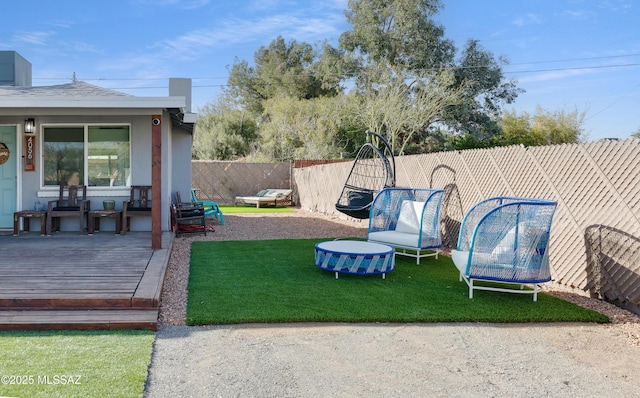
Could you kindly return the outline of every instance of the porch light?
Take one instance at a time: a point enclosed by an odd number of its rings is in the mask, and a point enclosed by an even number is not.
[[[30,134],[36,133],[35,132],[35,121],[33,118],[29,118],[24,121],[24,132]]]

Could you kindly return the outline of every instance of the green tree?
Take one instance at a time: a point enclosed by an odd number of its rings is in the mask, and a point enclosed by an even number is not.
[[[344,109],[346,97],[330,97],[307,99],[299,99],[286,96],[276,96],[264,102],[265,115],[261,127],[261,145],[253,150],[252,157],[259,160],[275,159],[281,161],[297,159],[329,159],[339,157],[343,149],[335,145],[337,135],[341,126],[342,114]]]
[[[454,67],[455,79],[453,87],[466,87],[464,94],[464,101],[448,108],[444,116],[446,124],[463,135],[471,135],[473,139],[481,141],[491,141],[493,137],[500,135],[500,129],[496,121],[502,110],[502,104],[512,104],[518,95],[524,91],[518,88],[514,80],[506,80],[501,65],[506,64],[507,60],[501,57],[496,59],[492,53],[481,46],[477,40],[468,40],[466,46],[463,50],[458,62]]]
[[[294,40],[287,43],[283,37],[279,36],[266,47],[259,47],[254,56],[254,66],[252,67],[245,61],[236,60],[231,67],[226,95],[254,114],[260,114],[263,110],[263,101],[279,96],[286,96],[299,99],[307,99],[335,95],[339,92],[338,80],[324,64],[313,67],[316,63],[320,64],[320,54],[308,43],[299,43]],[[324,71],[329,73],[326,80],[316,74]]]
[[[210,104],[199,110],[199,117],[195,129],[192,155],[194,159],[232,160],[244,157],[250,153],[253,142],[258,138],[256,121],[248,115],[246,111],[230,108],[227,101],[221,99],[216,102]]]
[[[456,53],[453,42],[444,38],[444,28],[431,19],[443,7],[439,0],[349,0],[345,14],[348,22],[352,25],[352,30],[343,33],[339,38],[340,47],[358,63],[361,70],[368,70],[367,75],[361,74],[357,76],[365,87],[369,85],[374,77],[371,73],[378,64],[387,68],[400,79],[409,78],[430,69],[438,69],[450,62]]]
[[[357,63],[358,68],[354,71],[358,88],[363,91],[377,91],[380,84],[386,84],[390,78],[407,85],[410,90],[416,90],[424,80],[430,80],[437,72],[448,69],[454,71],[455,78],[451,83],[451,89],[464,89],[464,101],[458,101],[446,107],[442,121],[454,132],[461,134],[472,134],[477,140],[500,134],[495,120],[503,103],[511,103],[520,92],[513,81],[505,81],[501,67],[506,61],[501,58],[495,59],[492,53],[482,48],[477,41],[469,40],[457,61],[456,57],[457,51],[452,41],[445,38],[444,28],[432,19],[443,8],[440,0],[349,0],[346,16],[353,28],[340,36],[340,48]]]
[[[360,123],[369,129],[385,135],[394,155],[412,153],[411,148],[417,147],[416,142],[420,141],[421,133],[427,131],[432,125],[442,121],[441,116],[447,107],[462,102],[463,90],[459,88],[451,88],[451,82],[454,76],[446,71],[438,74],[431,73],[430,79],[420,79],[420,84],[412,89],[402,82],[397,80],[391,80],[374,91],[370,90],[360,95],[358,118]]]
[[[631,134],[630,137],[633,138],[640,139],[640,127],[636,132]]]
[[[532,146],[539,145],[542,140],[541,137],[536,137],[532,131],[532,120],[531,115],[527,112],[523,112],[519,114],[514,110],[504,112],[499,121],[502,131],[502,144],[509,145],[521,144],[527,146]]]
[[[577,109],[571,112],[566,112],[565,110],[551,111],[546,110],[541,107],[537,107],[535,115],[531,115],[525,112],[519,114],[515,111],[505,112],[499,121],[503,134],[499,144],[504,145],[515,145],[520,144],[528,146],[532,146],[549,145],[581,142],[585,140],[584,125],[585,112],[580,112]]]

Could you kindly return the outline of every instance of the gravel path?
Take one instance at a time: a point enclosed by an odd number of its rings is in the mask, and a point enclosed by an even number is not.
[[[300,324],[185,327],[186,299],[190,245],[195,240],[243,240],[314,237],[321,238],[366,236],[366,224],[322,217],[299,210],[296,214],[228,215],[224,226],[215,225],[217,231],[206,236],[175,239],[163,291],[159,326],[145,396],[150,397],[170,397],[241,396],[245,397],[460,396],[578,396],[613,395],[640,397],[639,365],[637,359],[640,355],[640,317],[601,301],[563,292],[548,292],[564,299],[606,314],[612,319],[612,324],[530,324],[504,325],[482,324]]]

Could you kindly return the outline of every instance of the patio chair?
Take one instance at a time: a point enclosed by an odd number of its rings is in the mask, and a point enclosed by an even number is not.
[[[171,227],[177,238],[185,234],[202,233],[206,236],[207,231],[208,229],[206,223],[204,205],[200,202],[182,202],[180,193],[176,191],[175,198],[175,202],[171,207]]]
[[[444,190],[420,188],[385,188],[377,194],[372,204],[370,211],[368,233],[368,241],[386,244],[396,248],[396,254],[403,255],[416,258],[416,264],[420,264],[420,259],[424,257],[433,256],[437,259],[442,243],[442,236],[440,228],[440,209],[444,194]]]
[[[395,160],[390,146],[384,137],[372,131],[366,131],[366,141],[358,151],[350,172],[345,182],[340,196],[335,205],[336,210],[358,219],[367,219],[375,196],[381,189],[395,186]]]
[[[84,185],[60,185],[59,198],[48,202],[46,225],[46,231],[47,235],[51,235],[51,231],[60,231],[60,217],[79,217],[79,232],[83,235],[87,219],[88,213],[90,210],[90,200],[87,200],[87,187]]]
[[[130,221],[131,217],[140,217],[142,216],[151,217],[152,203],[152,187],[144,185],[134,185],[130,187],[130,196],[129,200],[123,202],[122,213],[122,228],[121,235],[126,235],[126,233],[130,228]]]
[[[530,198],[504,197],[494,197],[482,201],[472,207],[462,219],[456,251],[452,250],[452,260],[460,272],[460,280],[464,280],[469,287],[469,298],[473,298],[473,290],[484,290],[504,292],[533,294],[533,301],[537,301],[537,295],[540,284],[551,280],[549,264],[549,237],[552,220],[557,203],[549,200]],[[524,284],[533,286],[532,290],[524,289]],[[512,286],[519,285],[519,289]]]
[[[193,189],[191,191],[192,202],[198,202],[203,204],[205,212],[205,218],[215,217],[223,226],[224,224],[224,217],[222,212],[219,207],[218,203],[210,200],[201,200],[197,198],[196,191],[197,190]]]

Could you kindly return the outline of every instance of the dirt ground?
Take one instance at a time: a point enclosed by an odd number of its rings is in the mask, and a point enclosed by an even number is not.
[[[591,324],[528,324],[524,325],[462,324],[284,324],[280,325],[243,325],[208,327],[173,326],[161,330],[157,333],[146,397],[425,397],[522,397],[526,396],[583,397],[605,396],[640,397],[639,363],[640,349],[610,327]]]

